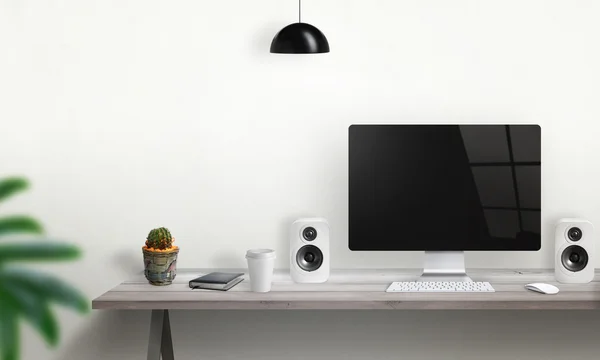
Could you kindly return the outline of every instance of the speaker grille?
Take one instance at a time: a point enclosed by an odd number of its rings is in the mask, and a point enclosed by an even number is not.
[[[318,270],[321,266],[323,262],[323,254],[321,250],[317,247],[313,245],[305,245],[299,249],[296,255],[296,261],[298,265],[302,270],[310,272],[313,271]]]
[[[584,270],[588,263],[589,259],[587,251],[582,247],[578,245],[571,245],[566,248],[561,255],[561,261],[563,266],[568,270],[574,272],[578,272]]]

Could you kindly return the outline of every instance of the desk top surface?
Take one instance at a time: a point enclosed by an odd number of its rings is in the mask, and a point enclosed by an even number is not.
[[[600,309],[600,283],[597,270],[596,280],[588,284],[560,284],[555,281],[553,271],[536,269],[510,270],[485,269],[468,271],[468,275],[475,281],[489,281],[495,289],[495,293],[385,293],[386,288],[392,281],[413,281],[421,274],[417,269],[396,269],[376,270],[372,269],[332,270],[329,281],[322,284],[297,284],[292,281],[288,270],[275,270],[272,291],[268,293],[250,293],[250,285],[247,273],[244,281],[228,291],[193,290],[188,287],[189,280],[213,271],[245,272],[238,269],[180,269],[173,284],[168,286],[154,286],[149,284],[141,273],[124,282],[92,301],[92,309],[221,309],[225,310],[242,309],[252,310],[269,309],[475,309]],[[525,290],[523,285],[533,282],[543,282],[556,285],[561,291],[555,295],[545,295]]]

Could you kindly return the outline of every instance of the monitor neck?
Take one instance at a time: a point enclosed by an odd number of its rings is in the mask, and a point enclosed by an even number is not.
[[[445,281],[468,282],[473,281],[466,275],[464,251],[426,251],[425,254],[423,275],[416,281]]]

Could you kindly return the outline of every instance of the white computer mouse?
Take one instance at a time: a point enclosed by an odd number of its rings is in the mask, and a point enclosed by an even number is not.
[[[526,285],[525,284],[525,289],[537,292],[544,294],[552,294],[550,295],[556,294],[560,291],[559,290],[556,286],[550,284],[542,283],[531,283]]]

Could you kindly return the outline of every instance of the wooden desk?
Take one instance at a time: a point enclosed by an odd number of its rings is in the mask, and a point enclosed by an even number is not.
[[[419,270],[333,270],[329,282],[322,284],[294,284],[287,270],[276,270],[271,293],[250,293],[248,279],[226,292],[205,290],[191,290],[188,286],[189,280],[215,270],[207,269],[180,269],[173,285],[162,287],[150,285],[141,273],[93,300],[92,309],[136,309],[153,310],[147,360],[158,360],[162,351],[163,360],[174,360],[168,310],[173,309],[214,309],[237,310],[272,309],[288,310],[303,309],[323,310],[342,309],[371,310],[456,310],[480,309],[551,310],[581,310],[600,309],[600,280],[588,284],[570,285],[555,283],[553,270],[528,269],[524,270],[472,270],[467,273],[475,281],[489,281],[495,289],[496,293],[385,293],[387,286],[394,281],[412,281],[420,275]],[[532,282],[543,282],[557,285],[561,291],[555,295],[544,295],[525,290],[524,285]],[[220,271],[243,272],[238,269],[228,269]]]

